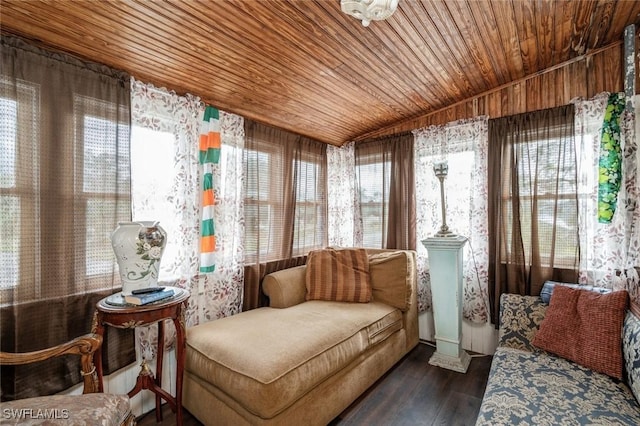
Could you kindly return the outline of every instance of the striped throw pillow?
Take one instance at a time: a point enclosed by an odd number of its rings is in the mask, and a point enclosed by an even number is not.
[[[369,271],[369,260],[365,249],[324,249],[310,252],[307,259],[306,274],[306,300],[320,300],[365,303],[369,302],[372,294]]]

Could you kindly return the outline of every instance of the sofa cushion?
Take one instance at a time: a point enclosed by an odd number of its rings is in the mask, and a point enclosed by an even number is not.
[[[344,249],[340,250],[330,249],[313,250],[308,255],[306,267],[306,300],[321,300],[345,302],[354,302],[365,303],[371,301],[371,291],[368,256],[365,249]]]
[[[378,344],[402,328],[402,315],[399,310],[379,302],[360,304],[324,301],[309,301],[285,309],[263,308],[248,311],[229,317],[191,327],[187,331],[186,370],[217,388],[255,415],[265,419],[271,418],[284,410],[324,380],[341,370],[373,346]]]
[[[629,310],[626,315],[623,327],[622,339],[623,355],[627,381],[637,401],[640,403],[640,318]]]
[[[487,385],[475,426],[514,425],[640,425],[640,407],[628,387],[623,383],[562,358],[543,352],[534,353],[510,348],[499,347],[494,355]]]
[[[535,346],[573,361],[593,370],[622,380],[621,332],[628,301],[628,294],[625,290],[604,294],[582,291],[559,285],[555,290],[545,317],[532,342]]]
[[[413,278],[409,268],[411,264],[406,257],[410,256],[407,252],[399,251],[395,251],[369,255],[369,268],[373,300],[379,301],[399,309],[404,312],[408,309],[410,302],[412,285],[411,280]]]

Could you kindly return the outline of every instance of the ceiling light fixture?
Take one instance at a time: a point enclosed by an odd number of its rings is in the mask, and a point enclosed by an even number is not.
[[[399,0],[341,0],[341,10],[345,13],[354,17],[362,21],[363,26],[367,27],[372,20],[383,20],[389,17],[395,12]]]

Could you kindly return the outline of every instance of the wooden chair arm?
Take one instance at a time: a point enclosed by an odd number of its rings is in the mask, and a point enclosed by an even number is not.
[[[0,365],[17,365],[33,363],[62,355],[79,355],[81,358],[81,374],[84,380],[84,393],[91,393],[98,392],[98,380],[95,367],[93,363],[93,354],[100,349],[102,342],[102,336],[93,333],[89,333],[57,346],[37,351],[21,353],[14,353],[0,352]]]

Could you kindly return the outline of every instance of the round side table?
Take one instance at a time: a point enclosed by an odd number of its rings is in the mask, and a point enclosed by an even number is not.
[[[164,287],[175,291],[171,298],[140,306],[125,304],[122,297],[119,293],[103,298],[97,303],[92,328],[92,332],[103,336],[106,325],[119,328],[132,328],[158,323],[158,341],[156,367],[156,378],[144,359],[134,387],[127,395],[131,398],[143,389],[148,389],[156,394],[156,418],[158,422],[162,421],[161,399],[165,400],[176,414],[177,425],[181,426],[183,421],[182,408],[182,388],[186,341],[184,313],[187,301],[190,295],[187,290],[175,287]],[[177,360],[176,379],[176,397],[172,396],[161,387],[161,383],[164,349],[164,322],[167,318],[172,320],[176,330],[176,356]],[[94,361],[99,379],[99,390],[103,393],[102,350],[97,350],[94,356]]]

